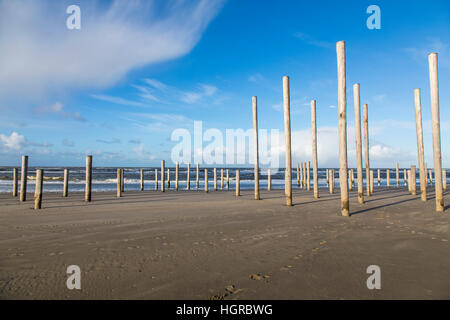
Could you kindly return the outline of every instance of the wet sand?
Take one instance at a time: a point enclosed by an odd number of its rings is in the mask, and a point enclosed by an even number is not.
[[[262,201],[254,201],[252,191],[241,191],[242,197],[236,198],[233,191],[203,192],[199,191],[141,192],[125,192],[123,198],[116,199],[114,193],[94,193],[92,203],[84,204],[82,194],[71,194],[64,200],[60,194],[44,194],[43,210],[33,211],[32,194],[23,205],[8,194],[0,194],[0,299],[450,299],[450,210],[447,204],[445,213],[435,213],[433,191],[429,188],[430,201],[423,203],[418,196],[411,196],[404,187],[376,188],[373,196],[363,205],[358,204],[355,192],[351,192],[351,218],[339,217],[339,189],[333,196],[321,188],[321,199],[313,200],[312,193],[294,188],[294,207],[285,207],[283,191],[261,192]],[[68,290],[66,286],[66,267],[77,264],[81,269],[81,290]],[[381,290],[369,290],[366,285],[368,265],[378,265],[381,269]],[[446,204],[450,203],[448,190],[443,198]]]

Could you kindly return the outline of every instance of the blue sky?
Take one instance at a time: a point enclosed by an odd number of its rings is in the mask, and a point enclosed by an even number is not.
[[[337,119],[336,41],[346,40],[349,165],[354,166],[354,118],[352,84],[361,84],[361,102],[369,105],[371,165],[375,167],[394,167],[397,160],[402,167],[417,163],[413,93],[413,88],[421,88],[426,161],[432,166],[428,63],[427,54],[438,51],[443,165],[450,168],[450,143],[447,138],[450,131],[450,32],[450,2],[444,1],[229,1],[0,1],[0,86],[0,165],[17,165],[22,154],[30,155],[30,165],[69,166],[83,165],[85,154],[93,154],[96,166],[153,166],[165,158],[170,164],[171,151],[177,142],[171,141],[171,133],[179,127],[193,131],[193,121],[203,121],[203,129],[248,129],[252,127],[251,96],[258,96],[259,128],[283,130],[282,97],[282,75],[290,76],[294,163],[311,159],[309,100],[316,99],[319,137],[319,166],[338,166]],[[81,30],[66,29],[66,7],[75,3],[81,7]],[[381,30],[368,30],[366,8],[373,3],[381,8]]]

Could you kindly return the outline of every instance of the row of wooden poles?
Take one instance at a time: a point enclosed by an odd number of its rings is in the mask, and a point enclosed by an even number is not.
[[[353,169],[348,170],[347,157],[347,118],[345,41],[340,41],[336,43],[337,59],[338,95],[338,126],[339,148],[339,183],[341,199],[341,216],[350,216],[349,199],[349,191],[354,183],[354,176]],[[443,190],[446,186],[446,173],[442,168],[440,134],[437,53],[432,53],[428,56],[429,64],[431,108],[432,117],[433,155],[434,163],[436,211],[444,212]],[[286,153],[285,186],[286,206],[292,206],[292,164],[291,141],[290,99],[289,76],[283,76],[283,96],[285,139]],[[353,87],[355,118],[355,131],[358,198],[359,203],[364,203],[360,99],[360,86],[357,82]],[[426,188],[426,175],[427,171],[424,159],[423,137],[420,94],[420,89],[414,89],[414,100],[416,120],[417,143],[421,197],[423,201],[427,201]],[[260,200],[259,183],[258,117],[257,112],[257,96],[252,96],[252,104],[254,139],[254,200]],[[313,180],[314,182],[314,198],[319,198],[318,177],[316,106],[316,100],[311,100],[311,107]],[[363,110],[366,188],[368,197],[373,191],[373,170],[370,170],[369,149],[368,104],[363,104]],[[85,201],[89,202],[91,198],[92,164],[92,156],[86,156],[86,178]],[[43,172],[39,169],[36,174],[35,208],[41,208]],[[409,189],[414,195],[416,191],[416,166],[412,165],[408,172],[404,171],[404,179],[409,181]],[[26,168],[29,157],[25,156],[22,160],[22,183],[20,200],[25,202],[26,192]],[[117,169],[117,196],[121,196],[123,189],[123,169]],[[329,169],[327,173],[327,183],[332,180],[329,184],[330,192],[333,193],[334,185],[334,169]],[[307,188],[310,189],[310,162],[302,163],[302,171],[307,173]],[[165,163],[162,159],[161,168],[161,191],[164,191]],[[67,196],[68,184],[68,169],[64,170],[64,189],[63,194]],[[236,169],[236,195],[240,195],[240,172]],[[208,191],[208,169],[205,169],[205,191]],[[214,189],[217,189],[217,170],[214,168]],[[190,189],[190,166],[188,165],[187,189]],[[396,180],[399,185],[399,170],[397,162],[396,167]],[[197,163],[197,188],[199,181],[199,167]],[[143,172],[141,168],[141,189],[143,189]],[[269,170],[268,187],[270,191],[271,186]],[[176,163],[176,178],[180,166]],[[227,169],[227,187],[229,184],[229,175]],[[178,178],[176,179],[176,188],[178,191]],[[299,175],[299,166],[297,166],[297,178]],[[221,173],[223,185],[223,168]],[[158,185],[156,177],[155,189]],[[380,179],[380,170],[377,177]],[[387,176],[391,174],[388,169]],[[390,186],[390,178],[387,185]]]

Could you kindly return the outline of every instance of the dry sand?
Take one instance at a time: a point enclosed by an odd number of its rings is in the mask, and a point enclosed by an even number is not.
[[[434,199],[424,203],[401,188],[377,188],[374,195],[363,205],[358,205],[355,193],[351,193],[350,209],[353,214],[350,218],[339,217],[339,194],[330,195],[322,189],[320,199],[314,200],[311,192],[294,189],[294,207],[284,207],[283,191],[261,192],[262,201],[253,200],[253,191],[242,191],[241,198],[235,198],[234,191],[200,192],[125,192],[123,198],[117,200],[113,193],[93,193],[93,203],[84,204],[82,194],[72,194],[64,200],[60,194],[44,194],[43,210],[34,211],[32,197],[24,204],[6,194],[0,195],[0,299],[375,299],[450,299],[450,212],[438,213],[434,212]],[[66,286],[66,267],[75,264],[82,270],[81,290],[68,290]],[[369,290],[366,286],[368,265],[378,265],[381,269],[381,290]],[[450,197],[447,191],[444,200],[448,205]]]

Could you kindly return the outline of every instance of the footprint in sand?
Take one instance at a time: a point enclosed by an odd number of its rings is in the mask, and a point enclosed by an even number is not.
[[[280,267],[280,271],[287,271],[291,268],[293,267],[290,265],[286,265],[288,266],[285,266],[281,268]]]
[[[269,275],[263,275],[260,273],[256,273],[258,274],[252,274],[250,277],[250,279],[255,280],[259,280],[271,278],[270,277]]]

